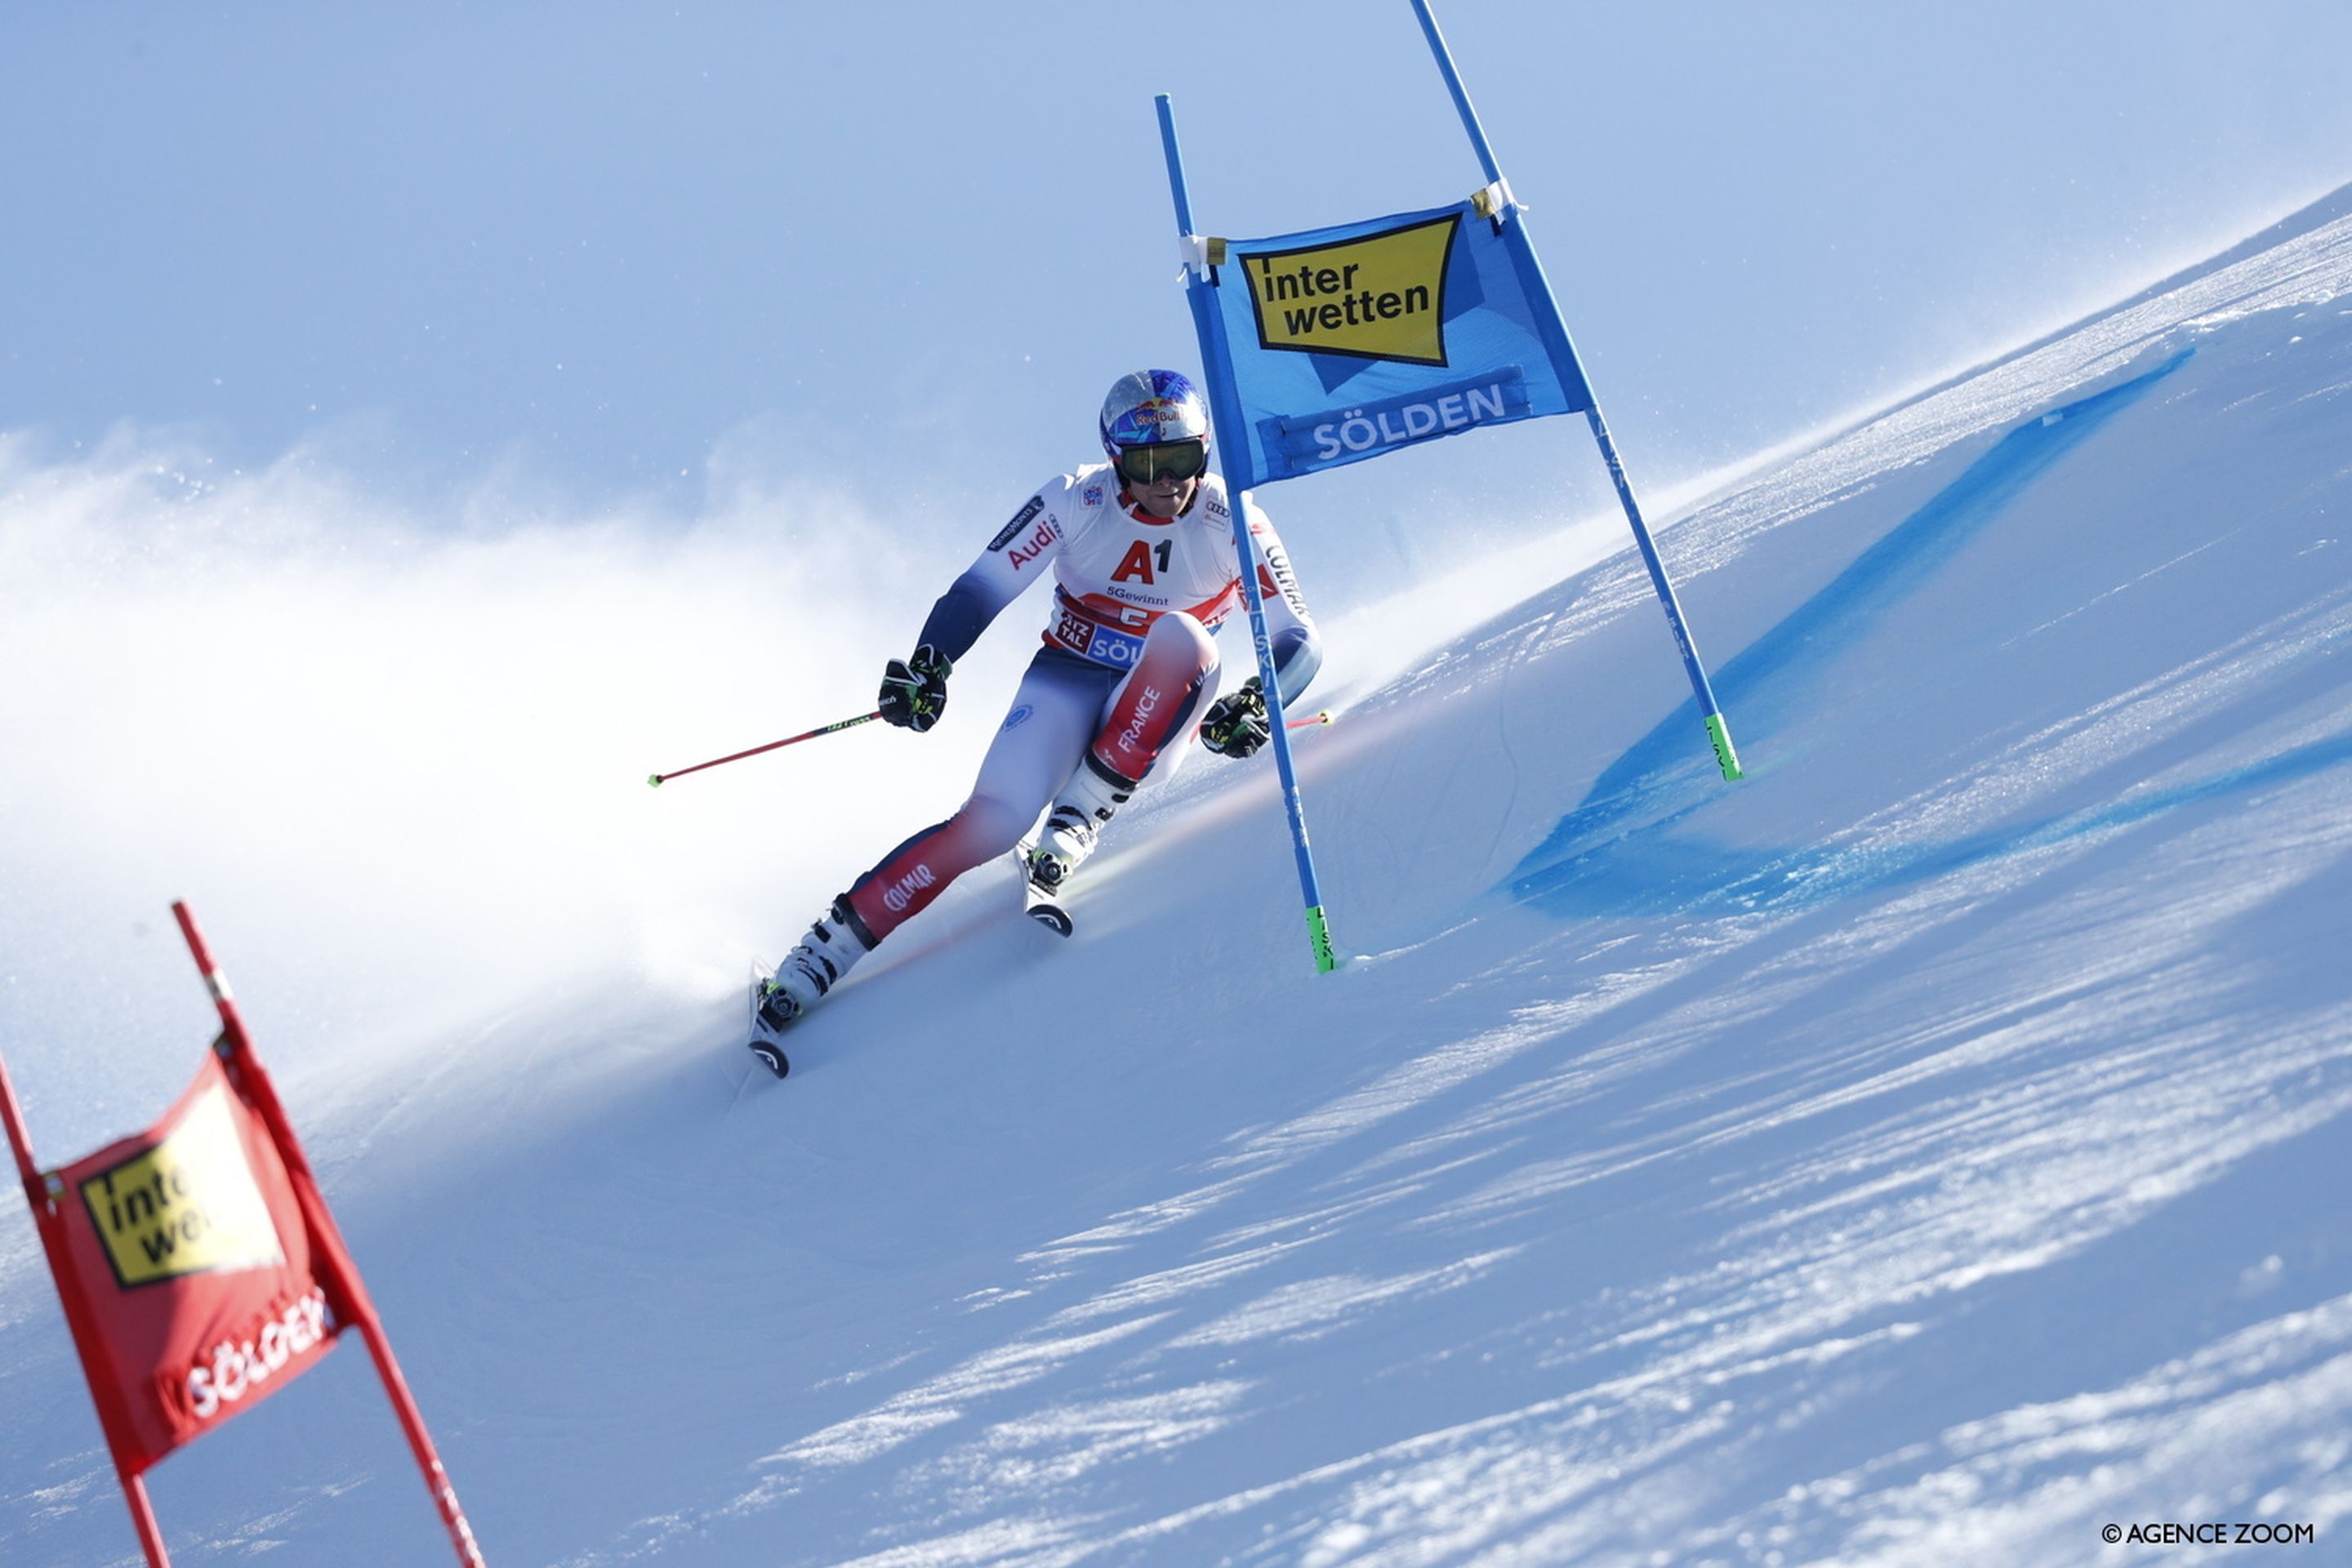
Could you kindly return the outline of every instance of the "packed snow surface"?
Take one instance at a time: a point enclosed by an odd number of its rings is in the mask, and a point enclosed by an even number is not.
[[[1010,874],[977,873],[873,959],[795,1037],[792,1079],[747,1078],[739,979],[895,837],[831,823],[829,800],[885,795],[899,836],[953,806],[963,778],[908,735],[840,740],[822,773],[778,759],[612,802],[611,838],[642,845],[625,817],[754,801],[783,873],[679,963],[509,976],[519,999],[452,1020],[428,998],[369,1013],[366,1052],[299,1055],[282,1082],[492,1563],[1044,1568],[1065,1564],[2053,1564],[2157,1560],[2101,1532],[2149,1521],[2310,1526],[2296,1562],[2352,1561],[2352,206],[2339,200],[2112,311],[1894,410],[1717,498],[1660,535],[1749,774],[1720,781],[1646,577],[1621,550],[1433,646],[1411,605],[1336,620],[1329,689],[1340,722],[1299,737],[1307,810],[1344,970],[1312,973],[1272,765],[1200,760],[1117,823],[1062,942],[1021,918]],[[430,1563],[447,1551],[356,1345],[150,1478],[176,1563]],[[135,1563],[137,1555],[26,1215],[0,1219],[0,1558],[13,1566]],[[72,1071],[106,1031],[8,1039],[37,1137],[73,1120]],[[1300,572],[1348,542],[1302,496],[1278,498]],[[1007,676],[960,677],[951,721],[985,738]],[[550,670],[476,671],[481,702],[523,710]],[[206,1029],[200,993],[183,979],[171,1021],[191,1071]],[[269,1056],[269,1002],[247,981],[247,1009]],[[691,761],[691,742],[666,735],[646,766]],[[589,835],[566,848],[585,884],[601,853]]]

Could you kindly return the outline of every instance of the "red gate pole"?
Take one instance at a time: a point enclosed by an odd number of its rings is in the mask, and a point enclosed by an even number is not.
[[[122,1475],[118,1471],[142,1547],[152,1568],[171,1568],[160,1531],[142,1476]]]
[[[66,1258],[62,1237],[58,1234],[50,1188],[37,1169],[28,1134],[4,1059],[0,1057],[0,1116],[68,1322],[88,1372],[88,1358],[95,1350],[103,1354],[102,1342],[89,1330],[86,1307]],[[109,1430],[109,1449],[149,1568],[169,1568],[169,1561],[142,1476],[124,1470],[114,1440],[116,1434]],[[100,1407],[101,1426],[107,1426],[104,1407]]]
[[[185,902],[174,902],[172,909],[219,1012],[225,1030],[226,1061],[243,1092],[264,1121],[294,1182],[298,1196],[311,1227],[332,1243],[334,1268],[354,1309],[354,1323],[367,1346],[460,1562],[467,1568],[488,1567],[374,1310],[273,1087],[252,1048],[228,984],[217,968]]]

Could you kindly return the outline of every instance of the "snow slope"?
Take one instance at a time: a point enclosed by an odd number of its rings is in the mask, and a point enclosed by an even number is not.
[[[611,1565],[2071,1563],[2159,1560],[2099,1541],[2107,1522],[2264,1521],[2315,1528],[2294,1562],[2352,1561],[2352,1245],[2344,1115],[2352,1106],[2352,210],[2340,197],[2224,259],[1762,473],[1664,536],[1751,777],[1721,784],[1639,566],[1621,551],[1417,658],[1409,606],[1334,626],[1360,668],[1404,665],[1301,743],[1309,816],[1346,970],[1311,973],[1270,769],[1199,763],[1120,825],[1065,945],[1017,918],[1010,881],[973,878],[882,953],[798,1037],[792,1081],[744,1083],[732,994],[680,1004],[649,981],[565,987],[458,1029],[415,1025],[400,1053],[286,1085],[492,1563]],[[151,1479],[178,1563],[422,1563],[446,1550],[357,1352],[353,1350]],[[136,1560],[23,1214],[0,1222],[0,1560],[30,1566]],[[836,883],[795,888],[740,945],[773,947]],[[1285,510],[1303,570],[1329,541]],[[880,844],[829,847],[845,879]]]

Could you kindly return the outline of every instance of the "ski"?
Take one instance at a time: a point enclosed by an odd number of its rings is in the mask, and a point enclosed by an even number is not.
[[[749,1044],[749,1048],[759,1061],[779,1079],[787,1077],[790,1070],[789,1058],[780,1044],[766,1037],[755,1037]]]
[[[747,1043],[751,1053],[778,1079],[784,1079],[790,1072],[790,1060],[780,1042],[781,1027],[770,1026],[761,1016],[761,1010],[769,982],[766,970],[756,966],[750,988],[747,1023],[751,1037]],[[783,1027],[789,1027],[789,1018]]]
[[[1074,929],[1073,921],[1066,908],[1056,901],[1057,894],[1046,891],[1024,877],[1024,909],[1030,917],[1063,937],[1071,936]]]
[[[1035,847],[1034,837],[1023,839],[1013,851],[1014,866],[1022,891],[1024,911],[1042,925],[1066,938],[1073,934],[1074,923],[1061,899],[1060,889],[1049,889],[1032,879],[1028,873],[1029,856]]]

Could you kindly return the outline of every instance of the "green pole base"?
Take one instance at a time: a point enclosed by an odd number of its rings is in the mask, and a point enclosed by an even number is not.
[[[1339,960],[1335,951],[1324,909],[1320,905],[1308,907],[1306,913],[1318,973],[1330,973],[1339,967]]]
[[[1725,721],[1719,713],[1706,716],[1706,724],[1723,778],[1727,782],[1737,781],[1745,776]]]

